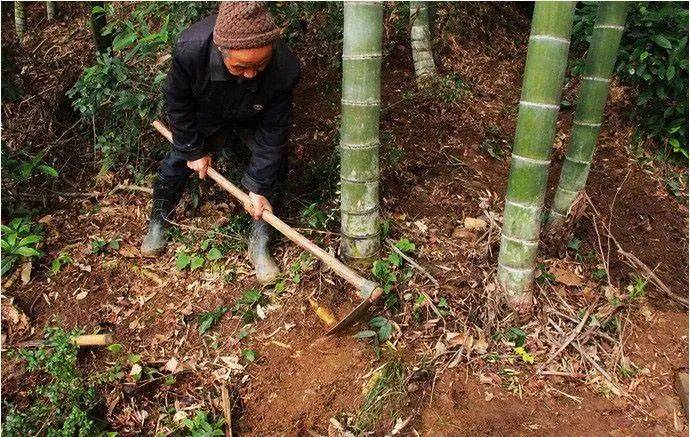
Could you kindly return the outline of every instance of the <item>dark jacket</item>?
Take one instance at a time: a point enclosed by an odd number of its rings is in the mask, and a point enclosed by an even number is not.
[[[287,143],[291,121],[292,92],[299,78],[299,61],[283,41],[278,41],[274,46],[273,57],[265,70],[250,80],[232,76],[223,63],[221,53],[212,42],[213,31],[216,15],[201,20],[182,32],[176,44],[171,67],[164,87],[166,107],[173,135],[173,146],[185,160],[196,160],[209,153],[204,147],[205,139],[222,129],[235,127],[254,128],[253,139],[250,144],[252,155],[246,171],[241,182],[249,191],[268,196],[272,193],[283,162],[287,157]]]

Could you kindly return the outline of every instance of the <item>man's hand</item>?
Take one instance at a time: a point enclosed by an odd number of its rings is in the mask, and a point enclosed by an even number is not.
[[[208,168],[211,164],[211,159],[210,154],[199,159],[192,161],[187,161],[187,166],[194,171],[198,172],[200,180],[206,177]]]
[[[251,215],[254,220],[258,220],[261,219],[264,210],[272,211],[272,207],[270,203],[266,197],[255,193],[250,192],[249,197],[252,203],[244,205],[246,211]]]

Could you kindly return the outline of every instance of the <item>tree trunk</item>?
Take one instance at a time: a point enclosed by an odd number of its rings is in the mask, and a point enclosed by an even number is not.
[[[56,2],[54,1],[46,1],[46,5],[47,19],[50,20],[55,20],[57,15],[57,9]]]
[[[498,279],[510,308],[521,314],[527,314],[531,311],[532,299],[531,289],[534,276],[534,266],[539,240],[542,210],[547,183],[550,158],[568,54],[575,2],[546,2],[536,2],[532,22],[514,142],[511,166],[505,204],[504,219],[498,263]]]
[[[611,77],[624,27],[627,10],[627,2],[600,2],[599,8],[588,53],[573,125],[571,140],[565,158],[549,219],[549,226],[555,228],[563,224],[573,203],[585,186],[587,179],[601,125]]]
[[[19,1],[14,1],[14,10],[15,28],[18,39],[20,44],[22,44],[25,33],[26,27],[25,6],[23,2]]]
[[[382,32],[382,2],[344,2],[344,13],[342,106],[340,152],[341,156],[341,226],[342,238],[341,247],[343,255],[348,258],[367,260],[375,256],[380,248],[379,215],[379,123]]]
[[[107,20],[104,8],[104,1],[95,1],[87,4],[91,9],[90,25],[93,33],[94,42],[96,49],[99,53],[105,53],[111,45],[111,39],[108,35],[103,35],[103,30],[107,24]]]
[[[426,1],[410,1],[410,8],[411,36],[411,46],[416,76],[418,79],[434,75],[436,71],[433,55],[429,22],[429,11]]]

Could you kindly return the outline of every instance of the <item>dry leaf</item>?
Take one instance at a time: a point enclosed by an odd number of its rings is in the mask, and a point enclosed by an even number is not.
[[[178,364],[178,360],[174,357],[173,357],[168,360],[164,367],[164,370],[169,371],[167,372],[173,373],[177,370]]]
[[[475,218],[468,217],[464,219],[464,227],[469,230],[481,230],[486,228],[487,224],[485,220],[476,218]]]
[[[127,258],[135,258],[139,256],[139,250],[134,246],[130,244],[124,243],[124,245],[123,243],[118,251],[119,254]]]
[[[569,270],[556,267],[552,267],[548,270],[555,277],[555,281],[568,286],[580,286],[584,284],[584,280]]]
[[[485,401],[490,401],[494,398],[494,394],[490,392],[485,392]]]
[[[456,228],[455,228],[451,236],[456,239],[467,241],[475,241],[477,237],[476,234],[469,230],[464,228],[458,227]]]
[[[85,298],[88,294],[88,291],[83,291],[79,293],[75,296],[76,301],[77,300],[81,300]]]
[[[27,262],[22,265],[20,277],[21,277],[22,284],[26,284],[30,281],[31,277],[32,268],[32,264],[31,262]]]
[[[425,233],[428,231],[428,227],[422,220],[418,220],[414,222],[415,226],[423,233]]]

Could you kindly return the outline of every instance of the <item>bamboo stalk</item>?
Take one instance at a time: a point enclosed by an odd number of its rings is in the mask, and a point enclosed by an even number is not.
[[[88,4],[91,9],[90,24],[92,30],[95,48],[100,53],[105,53],[112,43],[111,36],[103,35],[103,30],[107,24],[107,18],[105,12],[102,10],[105,6],[105,2],[101,1],[95,1]]]
[[[26,22],[25,7],[24,2],[20,1],[14,1],[14,10],[15,30],[20,44],[22,44],[26,29]]]
[[[536,2],[533,17],[526,61],[506,199],[498,265],[498,279],[509,306],[518,313],[525,314],[531,312],[532,302],[531,291],[541,223],[541,214],[547,182],[552,147],[569,47],[575,2]]]
[[[382,2],[344,2],[343,68],[342,89],[342,117],[340,147],[341,159],[341,250],[345,257],[364,260],[373,258],[380,249],[379,210],[379,127],[382,26]]]
[[[607,1],[600,3],[586,62],[585,69],[573,124],[571,139],[563,165],[549,218],[548,225],[553,228],[561,226],[565,221],[575,200],[585,187],[600,130],[611,77],[623,32],[628,6],[626,2]]]
[[[55,1],[46,1],[46,5],[47,19],[50,20],[55,20],[57,15],[57,6]]]
[[[426,1],[410,1],[410,17],[411,27],[410,31],[411,45],[414,66],[417,79],[428,77],[436,74],[436,69],[433,56],[429,19],[428,5]]]

